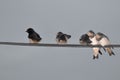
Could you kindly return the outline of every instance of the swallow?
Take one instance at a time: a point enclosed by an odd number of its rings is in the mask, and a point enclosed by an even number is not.
[[[80,44],[84,45],[88,45],[93,42],[90,40],[88,35],[87,34],[83,34],[80,38],[79,40]]]
[[[116,54],[112,51],[112,47],[105,47],[103,46],[110,45],[111,44],[109,38],[104,34],[100,32],[99,31],[96,35],[96,40],[100,42],[98,43],[105,48],[103,49],[108,52],[109,56],[115,55]]]
[[[29,43],[39,43],[42,39],[38,33],[34,31],[34,29],[32,28],[28,28],[26,31],[28,34]]]
[[[61,32],[58,32],[56,36],[56,42],[59,44],[66,44],[69,38],[70,40],[71,36],[72,35],[65,34]]]
[[[97,34],[93,33],[95,32],[91,30],[87,32],[87,36],[88,35],[90,40],[92,41],[91,44],[92,45],[99,45],[99,43],[96,39],[95,35]],[[99,47],[93,47],[93,59],[98,59],[99,58],[99,54],[102,55],[102,52],[101,52]]]

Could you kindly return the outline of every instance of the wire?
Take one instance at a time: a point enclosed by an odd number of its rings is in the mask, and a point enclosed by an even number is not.
[[[28,43],[16,42],[0,42],[0,45],[7,45],[11,46],[9,45],[14,46],[30,46],[43,47],[67,47],[80,48],[80,47],[83,48],[84,47],[89,48],[92,47],[90,48],[95,47],[103,47],[103,46],[99,45],[87,45],[73,44],[52,44],[42,43],[36,44],[32,43]],[[112,45],[108,45],[104,46],[104,47],[120,47],[120,44],[110,44]]]

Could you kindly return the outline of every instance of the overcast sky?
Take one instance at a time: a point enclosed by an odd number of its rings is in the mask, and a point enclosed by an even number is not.
[[[112,44],[119,44],[120,42],[120,36],[117,36],[120,34],[119,29],[120,31],[120,1],[118,0],[0,0],[0,41],[19,42],[28,42],[27,35],[28,34],[24,31],[30,27],[34,28],[36,32],[38,32],[43,39],[40,43],[56,43],[55,40],[56,33],[59,31],[70,34],[72,37],[69,41],[69,43],[74,44],[79,44],[79,39],[81,35],[85,33],[89,30],[93,30],[96,32],[102,32],[106,34],[110,39]],[[0,45],[0,80],[119,80],[120,78],[120,50],[117,48],[113,49],[116,55],[114,56],[109,57],[109,55],[103,51],[104,54],[97,60],[92,60],[92,53],[93,53],[91,48],[63,48],[41,47],[34,47],[6,46]]]

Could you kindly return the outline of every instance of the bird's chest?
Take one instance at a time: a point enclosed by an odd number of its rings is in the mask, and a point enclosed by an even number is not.
[[[89,39],[93,42],[90,44],[94,45],[97,45],[98,43],[98,42],[95,37]]]

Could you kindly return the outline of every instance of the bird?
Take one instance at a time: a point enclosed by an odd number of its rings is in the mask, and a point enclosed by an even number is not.
[[[36,32],[35,31],[33,28],[28,28],[26,31],[28,34],[29,43],[39,43],[42,39],[38,33]]]
[[[59,44],[66,44],[69,38],[70,40],[71,36],[72,35],[65,34],[62,32],[58,32],[56,36],[56,42]]]
[[[90,40],[88,35],[87,34],[83,34],[80,38],[79,40],[80,44],[84,45],[88,45],[93,42]]]
[[[104,34],[100,32],[99,31],[96,35],[96,40],[100,42],[98,43],[105,48],[103,49],[108,52],[109,56],[115,55],[116,54],[112,51],[112,47],[105,47],[103,46],[110,45],[111,44],[110,39]]]
[[[99,43],[96,39],[95,35],[96,35],[94,31],[93,30],[89,30],[87,33],[87,34],[89,37],[89,38],[92,42],[89,44],[94,45],[99,45]],[[93,47],[93,59],[98,59],[99,58],[99,54],[102,55],[102,52],[101,52],[99,47]]]

